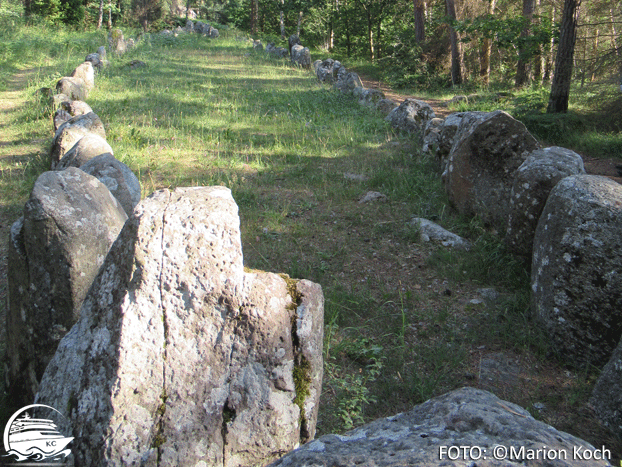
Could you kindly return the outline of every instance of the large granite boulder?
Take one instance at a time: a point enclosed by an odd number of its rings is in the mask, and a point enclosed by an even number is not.
[[[8,261],[9,309],[7,315],[7,349],[9,390],[14,402],[31,403],[46,366],[52,357],[60,340],[77,320],[82,302],[108,251],[127,219],[125,212],[106,187],[95,178],[74,167],[61,172],[46,172],[39,177],[24,208],[24,216],[12,226]]]
[[[294,34],[292,34],[288,39],[288,49],[290,56],[290,57],[294,62],[293,47],[297,45],[301,45],[300,39],[298,35]]]
[[[412,467],[458,466],[497,467],[526,466],[535,467],[612,466],[609,462],[601,459],[611,453],[601,447],[597,449],[585,441],[563,432],[535,419],[525,410],[519,406],[500,399],[489,392],[472,388],[462,388],[430,400],[415,407],[411,411],[375,421],[341,435],[325,435],[303,446],[272,463],[269,467],[311,467],[355,466]]]
[[[603,424],[613,429],[622,431],[622,340],[621,340],[609,361],[604,367],[594,388],[590,400],[590,404]]]
[[[118,160],[110,153],[103,153],[92,158],[85,163],[79,166],[80,169],[96,178],[106,185],[106,186],[122,206],[129,217],[130,217],[136,205],[140,202],[141,196],[141,187],[138,179],[128,166]],[[88,137],[84,137],[81,141]]]
[[[89,61],[85,61],[73,70],[70,76],[75,79],[81,80],[85,85],[88,91],[92,90],[95,84],[94,77],[94,69],[92,63]]]
[[[385,98],[384,93],[378,89],[363,89],[358,95],[360,105],[376,108],[378,102]]]
[[[55,168],[57,170],[63,170],[69,167],[74,167],[79,168],[88,161],[102,154],[113,154],[113,150],[104,138],[94,133],[87,133],[74,144],[64,155]]]
[[[62,341],[43,378],[37,401],[65,412],[66,419],[57,421],[61,429],[75,437],[73,452],[76,465],[241,466],[264,465],[314,436],[322,376],[323,298],[319,285],[263,272],[244,270],[237,207],[228,189],[220,187],[161,190],[139,203],[111,250],[82,307],[80,319]]]
[[[307,69],[311,69],[311,57],[310,52],[308,48],[298,44],[292,46],[291,51],[291,61],[295,64],[303,68]]]
[[[485,118],[490,113],[478,111],[472,111],[470,112],[464,112],[452,113],[446,117],[440,129],[437,152],[437,156],[441,161],[446,160],[450,153],[453,146],[457,140],[460,140],[464,133],[468,132],[472,126]],[[443,164],[443,171],[445,168],[445,164]]]
[[[588,175],[576,175],[562,179],[550,193],[537,226],[534,239],[531,279],[532,289],[531,309],[542,323],[549,337],[553,349],[568,364],[579,367],[589,364],[601,368],[606,364],[622,335],[622,244],[622,185],[604,177]]]
[[[337,81],[333,85],[334,89],[344,93],[356,93],[358,89],[358,91],[363,91],[364,87],[362,81],[357,73],[353,72],[347,72],[346,68],[341,66],[336,72],[337,74]]]
[[[385,118],[392,126],[402,131],[414,134],[421,134],[425,128],[426,124],[430,119],[435,118],[435,114],[431,107],[426,103],[417,99],[407,98]]]
[[[51,150],[51,168],[54,169],[65,154],[69,150],[83,137],[88,134],[95,134],[105,139],[106,135],[105,129],[101,120],[95,113],[91,112],[86,114],[74,117],[60,126],[55,134]]]
[[[68,121],[73,117],[80,115],[83,115],[92,111],[91,107],[83,101],[75,100],[68,100],[63,99],[59,103],[60,108],[57,109],[53,118],[54,128],[54,132],[58,131],[58,130],[62,124]]]
[[[581,156],[570,150],[559,147],[551,147],[533,151],[516,171],[510,195],[510,206],[505,243],[514,253],[531,259],[532,254],[533,240],[537,224],[549,194],[555,185],[563,178],[571,175],[584,174],[585,170]]]
[[[540,148],[539,143],[527,130],[523,124],[502,111],[488,113],[482,120],[477,120],[454,144],[450,153],[443,179],[449,200],[459,213],[466,216],[478,216],[486,223],[492,226],[502,235],[505,231],[510,210],[510,194],[516,170],[532,151]]]
[[[90,62],[94,70],[98,72],[102,70],[105,66],[105,62],[103,58],[98,54],[100,53],[90,53],[92,54],[88,54],[85,58],[85,62]]]
[[[69,77],[63,77],[57,82],[56,89],[56,94],[61,94],[73,100],[79,100],[84,101],[88,96],[88,89],[86,85],[83,80],[77,78]]]
[[[108,37],[108,43],[109,47],[113,54],[121,55],[125,53],[127,48],[127,44],[125,40],[124,35],[121,29],[116,28],[109,32]]]
[[[335,65],[341,63],[330,58],[323,61],[318,60],[314,62],[314,69],[317,77],[320,82],[324,83],[333,84],[336,79],[336,73],[334,73]]]

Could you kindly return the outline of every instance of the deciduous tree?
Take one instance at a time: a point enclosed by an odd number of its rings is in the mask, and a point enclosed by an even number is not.
[[[562,15],[560,30],[560,38],[556,57],[555,68],[547,110],[547,113],[556,113],[567,112],[573,66],[573,61],[575,48],[577,24],[580,8],[581,0],[565,0]]]

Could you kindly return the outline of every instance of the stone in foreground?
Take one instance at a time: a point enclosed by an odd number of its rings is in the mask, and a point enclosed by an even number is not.
[[[567,363],[576,367],[591,365],[601,368],[607,363],[622,335],[622,245],[622,185],[604,177],[589,175],[574,175],[561,180],[550,193],[537,226],[534,238],[531,279],[532,294],[531,303],[532,311],[542,323],[550,339],[552,349]]]
[[[23,218],[16,222],[11,231],[8,271],[9,293],[9,310],[7,314],[7,345],[8,375],[13,402],[31,403],[41,378],[61,339],[78,320],[80,307],[109,250],[127,219],[125,211],[102,182],[78,169],[70,168],[59,172],[46,172],[37,179],[29,199],[25,205]]]
[[[622,432],[622,339],[608,362],[604,367],[594,388],[591,396],[590,403],[602,423],[616,431]]]
[[[546,467],[598,467],[612,466],[608,461],[598,459],[612,454],[600,447],[596,449],[586,442],[535,419],[524,409],[512,403],[501,400],[489,392],[472,388],[463,388],[430,400],[414,408],[409,412],[378,420],[341,435],[326,435],[301,447],[273,463],[269,467],[294,467],[372,466],[395,467],[415,466],[428,467],[465,467],[469,466],[486,467],[510,467],[515,466]],[[464,454],[459,446],[468,446]],[[581,456],[590,457],[588,461],[582,460]]]
[[[112,248],[82,307],[81,318],[62,342],[43,379],[37,401],[67,411],[58,426],[75,437],[73,452],[76,466],[240,466],[265,465],[314,436],[322,378],[323,296],[319,285],[306,281],[294,281],[271,273],[244,271],[237,207],[228,189],[221,187],[163,189],[139,203]]]

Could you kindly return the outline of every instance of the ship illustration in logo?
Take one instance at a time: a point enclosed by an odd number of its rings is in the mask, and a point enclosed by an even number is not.
[[[65,448],[74,438],[64,436],[58,432],[57,427],[53,420],[42,418],[32,418],[26,410],[37,407],[41,407],[59,412],[51,407],[39,404],[34,404],[21,409],[12,416],[5,428],[3,441],[7,456],[15,456],[17,461],[56,461],[66,458],[72,451]]]

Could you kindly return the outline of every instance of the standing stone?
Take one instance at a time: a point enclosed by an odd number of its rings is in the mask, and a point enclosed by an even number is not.
[[[290,51],[291,57],[292,62],[297,65],[303,68],[307,69],[311,69],[311,59],[310,52],[308,48],[298,44],[292,46]]]
[[[341,435],[325,435],[293,451],[270,465],[270,467],[326,467],[347,466],[420,467],[546,467],[612,467],[608,461],[602,459],[603,451],[601,445],[597,449],[584,441],[533,418],[528,411],[517,405],[500,399],[490,392],[466,387],[435,398],[414,407],[411,411],[375,421]],[[577,450],[586,456],[592,454],[588,463],[576,454]]]
[[[414,134],[419,134],[423,132],[428,120],[435,118],[435,114],[431,107],[425,102],[411,98],[407,98],[385,118],[392,126],[402,131]]]
[[[109,32],[108,40],[109,46],[111,51],[119,55],[124,54],[127,48],[123,33],[121,29],[116,28]]]
[[[88,134],[95,134],[105,139],[106,133],[100,118],[95,113],[92,112],[74,117],[60,126],[55,134],[51,150],[51,168],[54,169],[65,154],[69,150],[83,137]]]
[[[237,208],[228,189],[219,187],[162,190],[139,203],[110,252],[83,305],[80,320],[65,337],[44,376],[37,402],[65,410],[66,420],[59,420],[59,427],[76,438],[72,450],[77,465],[222,466],[264,465],[314,436],[322,376],[323,298],[319,285],[306,281],[296,281],[269,273],[244,270]]]
[[[64,155],[55,168],[57,170],[63,170],[69,167],[74,167],[79,168],[90,160],[98,156],[106,153],[112,155],[113,151],[112,149],[105,139],[98,135],[93,133],[88,133],[77,141],[75,145],[70,148]]]
[[[616,430],[622,431],[622,340],[621,340],[609,361],[604,367],[594,388],[590,400],[590,404],[594,409],[600,421],[604,424]]]
[[[562,179],[551,191],[537,226],[534,239],[531,279],[532,289],[531,309],[544,326],[553,348],[565,362],[577,368],[588,364],[601,368],[606,364],[622,335],[622,217],[622,185],[604,177],[588,175],[576,175]]]
[[[463,216],[478,216],[501,234],[505,234],[510,208],[510,194],[516,170],[532,151],[540,148],[539,143],[527,130],[523,124],[502,111],[496,111],[487,115],[484,119],[476,121],[454,144],[449,157],[443,180],[450,202]]]
[[[85,163],[79,166],[80,169],[96,178],[106,185],[109,190],[122,206],[128,216],[131,216],[136,205],[140,202],[141,196],[141,188],[139,180],[127,165],[119,161],[110,153],[103,153],[92,158]],[[89,136],[85,136],[80,142],[81,142]]]
[[[85,61],[77,67],[74,70],[71,74],[71,78],[82,80],[86,87],[89,91],[93,89],[95,84],[94,79],[94,69],[92,63],[89,61]]]
[[[549,194],[555,185],[563,178],[571,175],[584,174],[585,170],[581,156],[570,150],[558,147],[551,147],[534,151],[517,170],[514,179],[510,196],[510,209],[506,236],[504,240],[506,244],[516,254],[530,258],[532,254],[533,240],[537,224]]]
[[[88,96],[88,89],[85,83],[81,79],[69,77],[63,77],[57,82],[56,89],[57,94],[62,94],[68,97],[73,100],[79,100],[84,101]]]
[[[25,206],[23,218],[12,226],[8,269],[9,291],[9,310],[7,316],[7,347],[9,390],[15,402],[31,403],[38,388],[38,383],[60,340],[78,319],[81,304],[109,249],[126,221],[127,217],[121,206],[102,183],[95,178],[73,167],[61,172],[46,172],[37,179],[30,197]]]

